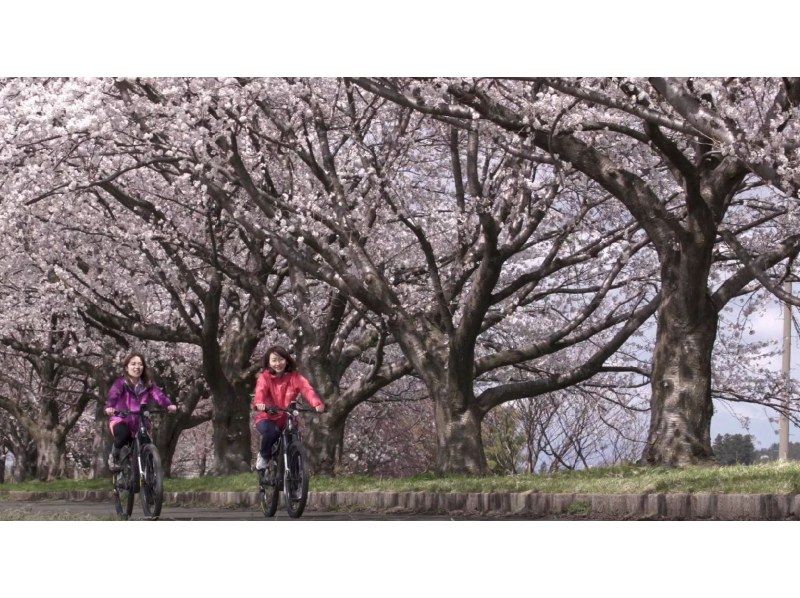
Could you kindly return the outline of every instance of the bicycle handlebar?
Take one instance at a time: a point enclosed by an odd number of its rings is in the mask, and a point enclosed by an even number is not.
[[[295,412],[316,413],[316,410],[312,409],[295,406],[289,409],[285,409],[276,407],[267,407],[263,410],[267,413],[275,414],[280,413],[294,414]]]
[[[166,409],[162,408],[157,408],[146,406],[138,411],[122,411],[114,410],[113,415],[123,417],[127,417],[130,415],[135,415],[139,414],[143,412],[151,413],[165,414],[169,413]]]

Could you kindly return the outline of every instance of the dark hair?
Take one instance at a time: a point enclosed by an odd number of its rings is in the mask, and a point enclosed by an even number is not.
[[[261,361],[261,366],[262,370],[268,370],[272,371],[269,365],[269,356],[274,353],[286,360],[287,364],[284,372],[291,372],[296,370],[296,365],[295,361],[288,351],[284,347],[275,345],[270,347],[264,354]]]
[[[127,383],[130,382],[128,375],[127,368],[130,361],[135,357],[139,357],[142,363],[142,370],[141,379],[145,386],[150,386],[152,382],[144,356],[140,353],[136,352],[131,352],[123,361],[123,375]]]

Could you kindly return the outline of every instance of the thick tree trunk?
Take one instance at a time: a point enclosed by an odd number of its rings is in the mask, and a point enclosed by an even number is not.
[[[434,409],[437,441],[436,470],[438,474],[458,474],[481,475],[486,474],[487,466],[481,434],[481,423],[482,417],[476,410],[470,409],[461,410],[452,406],[453,398],[448,396],[434,401]]]
[[[711,394],[711,358],[717,331],[717,312],[708,293],[702,266],[696,269],[682,267],[677,284],[664,284],[662,290],[662,302],[659,309],[656,342],[653,360],[651,384],[651,419],[647,445],[642,458],[643,462],[654,465],[682,466],[710,461],[713,457],[710,434],[710,427],[713,410]]]
[[[213,430],[212,436],[214,464],[209,473],[213,475],[225,475],[250,471],[252,455],[250,444],[250,396],[238,396],[228,384],[225,388],[221,393],[219,388],[212,388],[213,414],[212,418]]]
[[[212,438],[214,462],[210,475],[225,475],[250,471],[252,456],[250,440],[250,395],[237,390],[231,380],[226,376],[221,349],[218,340],[220,332],[220,305],[222,286],[218,273],[214,273],[210,282],[208,292],[204,299],[205,317],[202,336],[203,372],[210,391],[213,409],[212,420]]]
[[[59,438],[58,434],[52,431],[47,430],[42,432],[36,439],[37,454],[36,465],[36,477],[41,481],[52,481],[61,475],[63,470],[65,447],[65,438]]]
[[[471,389],[458,384],[455,373],[451,370],[432,377],[429,371],[423,378],[433,401],[437,443],[436,452],[436,471],[439,475],[454,474],[483,475],[488,469],[482,440],[481,427],[483,416],[478,410],[470,407],[474,402],[474,397],[469,396]]]
[[[170,438],[170,439],[160,451],[162,462],[164,475],[167,477],[171,477],[171,470],[177,445],[179,434],[177,434]]]
[[[437,442],[436,470],[439,475],[454,474],[485,475],[488,470],[482,438],[481,424],[485,414],[478,411],[475,405],[473,369],[474,363],[471,350],[467,355],[462,349],[451,346],[447,367],[437,372],[427,371],[423,378],[434,402],[434,412]]]
[[[345,422],[352,408],[343,405],[337,382],[332,373],[330,365],[325,357],[305,351],[301,348],[299,355],[301,369],[326,405],[326,411],[321,414],[303,417],[303,441],[307,449],[310,463],[310,470],[313,474],[332,476],[336,474],[335,467],[341,460],[341,449],[343,444]]]
[[[36,444],[31,440],[27,441],[23,441],[18,444],[13,445],[12,450],[14,457],[14,465],[11,472],[11,478],[15,483],[34,478],[36,473],[36,465],[37,457]]]
[[[334,406],[332,410],[305,420],[307,424],[304,428],[303,441],[307,448],[310,462],[310,469],[313,474],[332,476],[336,474],[336,465],[341,461],[341,449],[343,445],[346,416],[342,416]]]
[[[170,477],[172,464],[180,435],[184,428],[181,426],[181,422],[176,420],[173,415],[168,417],[163,417],[160,422],[153,439],[160,454],[163,470],[166,477]]]
[[[448,342],[434,327],[413,330],[398,326],[392,331],[398,339],[405,354],[422,378],[434,406],[434,420],[436,431],[436,471],[438,475],[455,474],[483,475],[487,472],[487,466],[481,434],[482,414],[474,408],[475,398],[473,393],[472,360],[465,360],[460,353],[445,361],[436,358],[434,347],[440,347]]]

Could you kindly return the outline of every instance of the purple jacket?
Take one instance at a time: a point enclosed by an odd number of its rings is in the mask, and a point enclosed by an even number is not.
[[[163,407],[173,404],[160,388],[153,384],[148,387],[141,387],[137,394],[127,383],[124,377],[120,377],[114,382],[109,391],[106,406],[119,411],[132,411],[131,415],[125,418],[118,416],[111,416],[109,423],[111,430],[117,423],[124,422],[129,428],[132,435],[136,435],[139,425],[139,413],[141,405],[148,403],[155,403]]]

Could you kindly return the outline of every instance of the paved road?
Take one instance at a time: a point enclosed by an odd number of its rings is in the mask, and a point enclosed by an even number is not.
[[[66,515],[66,518],[107,519],[115,515],[112,503],[55,501],[0,501],[0,520],[12,518],[17,519],[21,515],[26,519],[35,520],[39,518],[47,520]],[[228,521],[232,520],[261,521],[265,519],[261,511],[250,508],[190,507],[180,507],[164,506],[161,519],[169,521]],[[321,521],[390,521],[477,520],[497,520],[502,519],[497,517],[453,517],[445,515],[426,515],[306,511],[300,520]],[[142,520],[143,518],[138,500],[135,504],[132,520]],[[285,511],[279,510],[275,517],[279,520],[290,520]],[[521,519],[508,517],[503,519]]]

